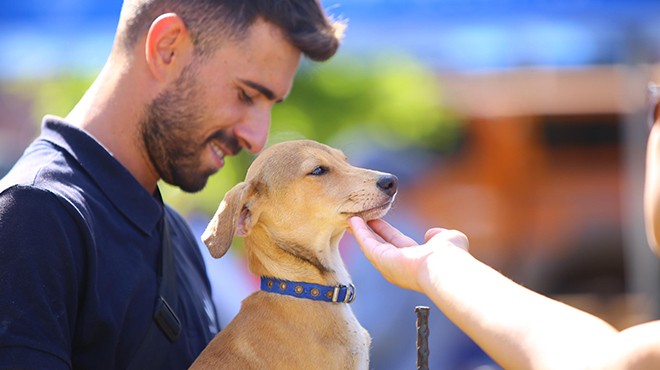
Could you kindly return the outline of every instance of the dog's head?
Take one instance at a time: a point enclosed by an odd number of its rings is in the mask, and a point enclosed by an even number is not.
[[[249,236],[254,227],[262,227],[267,233],[268,237],[290,243],[305,244],[316,238],[332,238],[341,236],[347,226],[347,220],[352,216],[359,216],[367,220],[384,216],[390,208],[397,192],[397,180],[396,176],[350,165],[341,151],[311,140],[287,141],[274,145],[265,150],[257,157],[248,170],[245,181],[238,184],[227,192],[217,211],[202,236],[212,255],[217,259],[226,253],[234,236]]]

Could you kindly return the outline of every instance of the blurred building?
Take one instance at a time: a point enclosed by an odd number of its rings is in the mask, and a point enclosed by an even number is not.
[[[470,236],[472,253],[526,286],[550,295],[571,295],[562,297],[623,327],[657,316],[657,262],[647,246],[644,234],[641,204],[643,187],[645,142],[648,131],[645,112],[645,83],[655,72],[649,68],[618,66],[599,66],[573,69],[519,69],[503,72],[475,74],[440,74],[439,78],[447,93],[447,104],[462,114],[467,122],[460,148],[436,165],[427,169],[400,201],[410,202],[428,224],[460,229]]]

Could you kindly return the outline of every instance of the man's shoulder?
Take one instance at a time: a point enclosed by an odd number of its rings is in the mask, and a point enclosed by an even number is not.
[[[72,201],[49,189],[36,186],[20,184],[15,184],[0,190],[0,208],[3,208],[4,213],[32,215],[36,218],[53,217],[61,217],[66,214],[79,213],[78,208]]]
[[[3,212],[39,213],[43,214],[48,213],[47,210],[63,205],[56,194],[46,189],[35,186],[22,184],[14,184],[0,189],[0,205]]]
[[[57,228],[71,232],[83,228],[87,228],[85,217],[89,213],[85,198],[90,189],[84,182],[89,182],[79,172],[74,161],[63,152],[49,142],[37,139],[28,147],[23,155],[6,175],[0,179],[0,206],[3,210],[4,217],[11,218],[20,226],[28,224],[32,225],[34,231],[25,231],[37,233],[42,232],[48,233]]]
[[[74,160],[66,155],[66,153],[60,150],[47,141],[37,139],[27,148],[24,154],[15,164],[12,168],[0,181],[0,192],[14,185],[28,186],[39,188],[55,190],[63,186],[69,187],[76,182],[80,175],[79,167]]]
[[[71,206],[79,212],[86,208],[86,199],[90,193],[94,192],[95,185],[80,167],[78,163],[64,152],[45,141],[37,140],[28,147],[24,154],[4,177],[0,179],[0,195],[11,189],[12,196],[20,196],[23,202],[29,202],[30,194],[38,194],[59,201],[62,205]]]
[[[47,242],[52,241],[58,237],[66,235],[70,242],[73,235],[81,235],[80,231],[87,228],[85,221],[76,207],[69,201],[46,189],[24,185],[13,185],[0,192],[0,245],[22,245],[37,248]]]

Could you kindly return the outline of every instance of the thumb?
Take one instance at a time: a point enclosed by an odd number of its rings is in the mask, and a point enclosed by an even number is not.
[[[442,232],[447,229],[439,228],[432,228],[428,230],[427,230],[424,237],[424,241],[427,242],[433,237],[438,234]]]
[[[425,234],[425,243],[429,243],[429,241],[435,237],[439,238],[446,244],[452,245],[461,249],[468,251],[469,247],[469,241],[466,235],[461,232],[457,230],[446,229],[440,228],[430,228]]]

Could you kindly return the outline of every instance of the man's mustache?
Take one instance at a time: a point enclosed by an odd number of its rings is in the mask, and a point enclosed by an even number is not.
[[[219,130],[210,137],[209,140],[216,140],[222,143],[223,147],[228,150],[230,155],[235,155],[239,153],[242,149],[242,147],[236,137],[225,130]]]

